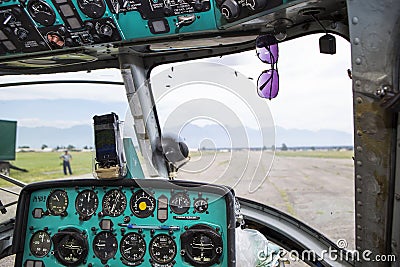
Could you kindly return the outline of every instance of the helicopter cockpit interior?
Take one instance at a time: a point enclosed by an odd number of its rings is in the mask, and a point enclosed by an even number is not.
[[[354,114],[356,250],[370,249],[374,254],[399,254],[399,204],[394,200],[399,191],[397,150],[398,74],[398,17],[400,5],[394,1],[352,0],[69,0],[1,0],[0,8],[0,78],[9,75],[35,75],[113,69],[120,69],[125,88],[139,147],[147,165],[149,177],[137,165],[139,160],[131,140],[122,138],[118,114],[99,114],[93,118],[96,153],[95,178],[47,181],[24,185],[1,173],[1,178],[22,186],[15,218],[1,228],[0,257],[16,254],[14,266],[34,267],[55,266],[238,266],[238,237],[242,228],[252,229],[284,249],[300,251],[310,250],[320,252],[334,248],[343,256],[348,252],[306,224],[263,203],[236,196],[234,188],[226,184],[216,185],[211,183],[176,180],[177,173],[188,159],[188,147],[179,140],[165,136],[160,127],[157,107],[154,101],[154,84],[147,82],[153,69],[164,64],[221,56],[267,47],[315,33],[325,33],[319,40],[321,53],[335,54],[335,35],[350,41],[352,48],[352,71]],[[389,266],[384,263],[367,262],[349,257],[329,258],[318,252],[317,256],[304,262],[311,266]],[[260,92],[271,83],[269,90],[258,94],[269,99],[276,97],[272,83],[272,75],[261,84]],[[276,251],[270,246],[268,266],[284,266]],[[44,81],[22,81],[0,85],[3,86],[35,85]],[[273,65],[272,74],[277,57],[272,50],[267,50],[271,58],[264,61]]]

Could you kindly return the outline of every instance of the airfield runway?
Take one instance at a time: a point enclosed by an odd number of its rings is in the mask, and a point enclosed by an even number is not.
[[[270,152],[250,151],[243,151],[227,152],[215,154],[211,152],[195,153],[190,162],[182,168],[178,175],[178,179],[185,179],[203,182],[210,182],[229,185],[234,188],[237,195],[254,200],[281,210],[299,219],[328,237],[334,241],[341,239],[347,239],[349,249],[354,249],[354,181],[353,162],[352,158],[344,159],[296,157],[274,157]],[[16,200],[16,197],[1,192],[1,200],[5,203]],[[13,266],[13,256],[0,260],[0,266]],[[0,221],[4,221],[7,216],[12,216],[14,208],[10,208],[6,216],[0,214]]]

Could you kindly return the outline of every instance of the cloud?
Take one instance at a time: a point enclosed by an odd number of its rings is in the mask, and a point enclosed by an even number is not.
[[[28,100],[45,99],[49,100],[64,99],[81,99],[108,102],[126,102],[126,95],[124,85],[81,84],[57,83],[59,84],[35,85],[0,88],[0,100]],[[25,81],[72,80],[85,80],[104,81],[123,82],[119,70],[113,69],[108,69],[106,70],[102,70],[94,71],[90,73],[84,72],[41,75],[5,76],[0,78],[1,84]]]
[[[59,128],[63,129],[81,125],[89,125],[93,124],[91,119],[83,120],[50,120],[52,121],[45,120],[38,118],[23,118],[18,120],[18,126],[25,127],[52,127]]]
[[[265,105],[269,106],[276,124],[286,128],[293,128],[314,130],[325,129],[335,129],[351,133],[353,129],[352,94],[351,81],[347,76],[346,70],[351,67],[350,46],[347,41],[337,36],[337,55],[331,55],[319,54],[318,38],[322,35],[318,34],[300,38],[295,40],[279,44],[280,53],[278,63],[280,78],[280,89],[278,97],[271,101],[265,100]],[[1,101],[20,100],[58,100],[79,99],[107,103],[126,106],[125,88],[121,86],[79,84],[55,84],[24,87],[0,88],[0,97]],[[259,61],[253,50],[235,55],[196,60],[198,62],[214,62],[230,66],[247,77],[251,77],[255,83],[259,74],[270,66]],[[56,80],[73,79],[123,81],[118,69],[107,69],[99,71],[44,75],[4,76],[0,78],[1,83],[35,80]],[[26,125],[46,125],[50,124],[67,125],[74,125],[81,121],[77,116],[59,119],[51,118],[45,118],[36,114],[28,116],[26,111],[17,118]],[[178,95],[173,98],[166,99],[158,112],[162,122],[166,120],[162,118],[177,103],[187,98],[190,93]],[[152,73],[152,77],[165,70],[182,63],[176,63],[157,67]],[[222,98],[220,91],[208,92],[208,98],[217,100]],[[60,107],[60,112],[65,113],[62,109],[69,110],[74,107],[70,105],[66,107]],[[250,87],[248,92],[256,95],[256,87]],[[6,111],[0,104],[0,109],[3,115]],[[49,113],[54,112],[54,108],[46,110]],[[23,105],[18,108],[27,110]],[[161,90],[155,86],[154,91]]]

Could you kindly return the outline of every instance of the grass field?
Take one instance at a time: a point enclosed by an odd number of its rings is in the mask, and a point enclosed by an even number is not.
[[[22,172],[14,170],[10,170],[10,176],[27,183],[44,180],[49,180],[64,177],[62,162],[63,161],[59,158],[62,153],[58,152],[20,152],[16,154],[16,160],[11,162],[14,165],[20,168],[26,169],[30,172]],[[71,166],[73,175],[78,175],[90,173],[92,172],[92,152],[69,152],[72,156]],[[10,185],[10,184],[0,179],[0,185]]]
[[[21,152],[16,154],[16,160],[11,162],[13,165],[30,171],[26,173],[14,170],[11,169],[10,176],[26,183],[45,180],[49,180],[61,178],[69,176],[64,176],[62,168],[62,160],[58,157],[63,153],[55,152]],[[351,158],[353,155],[353,151],[277,151],[275,156],[282,157],[301,157],[324,158],[331,158],[342,159]],[[71,164],[72,170],[74,175],[78,175],[87,174],[92,172],[92,160],[94,156],[92,152],[70,152],[73,157]],[[8,186],[11,184],[0,179],[0,186]],[[191,153],[194,158],[199,153]]]
[[[353,157],[354,153],[353,151],[343,151],[331,150],[327,151],[319,150],[316,150],[312,151],[276,151],[276,156],[283,157],[303,157],[322,158],[326,158],[345,159],[349,159]]]

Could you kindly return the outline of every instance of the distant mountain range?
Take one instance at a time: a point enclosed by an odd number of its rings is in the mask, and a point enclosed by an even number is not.
[[[236,128],[222,128],[216,125],[199,126],[191,124],[184,128],[181,132],[181,136],[190,148],[194,148],[203,147],[207,148],[218,147],[232,147],[236,148],[245,147],[259,147],[263,146],[270,147],[274,144],[279,148],[284,142],[288,147],[309,146],[350,146],[354,143],[352,134],[345,132],[333,130],[323,130],[315,131],[296,129],[286,129],[279,126],[275,128],[275,143],[273,137],[274,133],[273,129],[265,129],[265,135],[261,136],[260,131],[249,128],[244,129]],[[38,127],[34,128],[26,127],[18,127],[17,136],[17,147],[28,146],[31,148],[39,148],[43,145],[53,148],[71,145],[81,149],[83,146],[94,147],[93,128],[89,125],[81,125],[63,129],[52,127]],[[167,132],[177,132],[177,129],[173,129]]]

